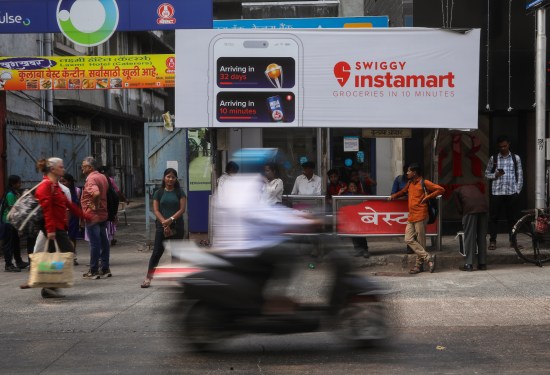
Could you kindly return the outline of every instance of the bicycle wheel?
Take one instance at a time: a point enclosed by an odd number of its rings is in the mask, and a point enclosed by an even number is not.
[[[512,231],[516,238],[516,243],[514,248],[518,256],[522,259],[526,261],[540,266],[544,263],[550,261],[550,233],[539,234],[534,231],[535,225],[535,214],[527,214],[517,221]]]

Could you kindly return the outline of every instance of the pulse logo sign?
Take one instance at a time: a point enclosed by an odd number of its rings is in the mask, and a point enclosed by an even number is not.
[[[344,61],[340,61],[333,67],[334,74],[337,80],[341,87],[344,87],[349,79],[351,75],[351,67],[348,63]]]
[[[31,22],[32,21],[28,18],[23,19],[23,17],[19,15],[14,15],[7,12],[0,12],[0,24],[21,24],[25,26],[29,26]]]
[[[116,30],[119,20],[119,10],[115,0],[59,0],[56,13],[58,25],[62,33],[70,40],[79,45],[89,47],[98,45],[109,39]]]

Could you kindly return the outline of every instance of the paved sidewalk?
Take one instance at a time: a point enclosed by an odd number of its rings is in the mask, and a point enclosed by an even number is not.
[[[398,272],[400,271],[407,272],[414,264],[416,256],[405,254],[405,245],[403,241],[403,237],[393,237],[389,238],[373,238],[368,240],[370,256],[369,259],[359,258],[359,265],[367,271],[372,272],[385,272],[383,271]],[[442,243],[440,251],[435,250],[435,246],[431,249],[429,237],[427,243],[429,252],[436,255],[436,272],[444,270],[457,269],[460,265],[464,264],[464,258],[459,252],[459,245],[458,240],[453,236],[442,236]],[[504,245],[493,251],[488,251],[488,257],[487,262],[489,269],[492,265],[501,264],[520,264],[524,262],[518,258],[513,248],[508,247],[508,241]]]

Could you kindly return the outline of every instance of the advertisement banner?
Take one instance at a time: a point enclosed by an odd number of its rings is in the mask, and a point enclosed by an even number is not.
[[[367,16],[365,17],[324,17],[302,18],[286,18],[264,19],[247,19],[225,20],[213,20],[213,29],[287,29],[310,28],[316,29],[319,28],[356,28],[389,27],[389,18],[386,16]]]
[[[104,42],[116,31],[131,31],[212,28],[212,1],[198,0],[0,0],[0,33],[62,33],[68,38],[79,45],[90,46],[97,45]]]
[[[87,31],[86,26],[98,25],[97,29],[106,30],[112,24],[109,19],[116,20],[115,31],[168,30],[192,28],[212,28],[212,1],[198,0],[0,0],[0,33],[34,33],[61,32],[61,24],[69,19],[76,30]]]
[[[408,204],[407,200],[395,200],[391,201],[383,200],[367,200],[359,204],[346,206],[338,210],[337,221],[337,234],[360,235],[404,235],[408,217]],[[426,226],[426,234],[437,234],[437,220],[432,224]]]
[[[0,90],[10,91],[33,90],[66,90],[125,89],[158,88],[175,87],[175,54],[158,54],[154,55],[87,56],[55,56],[21,57],[0,57]]]
[[[177,106],[176,126],[193,128],[202,127],[287,127],[428,128],[476,129],[478,125],[479,51],[480,35],[479,28],[464,32],[416,28],[399,28],[371,29],[228,30],[176,30],[176,55],[180,56],[177,68],[176,98],[180,101]]]

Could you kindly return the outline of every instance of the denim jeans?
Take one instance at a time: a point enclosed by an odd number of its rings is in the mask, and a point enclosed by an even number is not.
[[[99,259],[101,259],[101,268],[105,270],[109,269],[110,245],[107,235],[106,226],[106,221],[98,223],[86,224],[86,229],[90,245],[90,269],[94,272],[98,272],[99,263]]]

